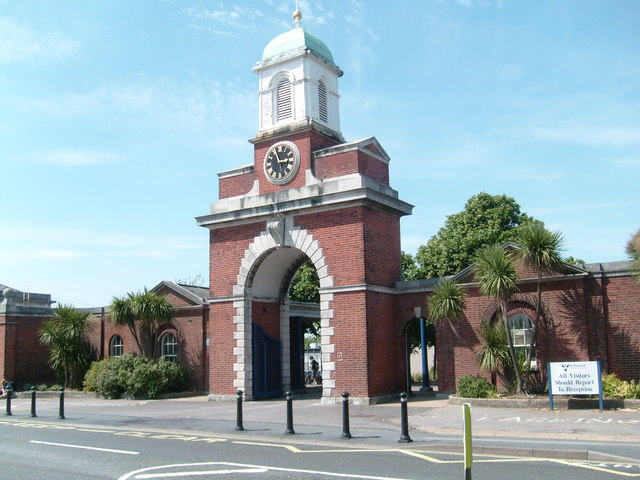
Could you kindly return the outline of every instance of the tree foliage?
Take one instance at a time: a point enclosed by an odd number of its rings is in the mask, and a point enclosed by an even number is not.
[[[468,343],[460,334],[455,324],[456,321],[463,316],[466,305],[466,292],[454,281],[447,278],[442,278],[434,290],[433,294],[429,296],[427,301],[428,319],[434,324],[438,322],[446,321],[456,338],[468,348],[473,351],[472,347]]]
[[[172,325],[175,314],[175,307],[163,296],[145,289],[141,292],[135,293],[128,293],[126,297],[114,297],[110,310],[110,319],[114,324],[128,327],[138,347],[140,353],[151,358],[155,358],[159,332],[164,326]]]
[[[405,281],[417,280],[423,278],[421,274],[421,270],[414,257],[410,254],[403,251],[401,253],[401,262],[402,280]]]
[[[81,383],[84,375],[90,365],[93,355],[86,337],[90,326],[89,320],[91,313],[82,312],[69,305],[60,305],[53,310],[53,319],[44,323],[41,328],[39,338],[42,344],[50,347],[50,359],[51,366],[58,375],[64,378],[64,386],[76,389]]]
[[[509,332],[508,317],[508,304],[513,295],[517,290],[517,276],[515,267],[511,258],[502,246],[496,244],[483,247],[476,252],[474,276],[476,280],[480,285],[480,291],[483,295],[495,298],[498,302],[500,315],[506,331]],[[515,372],[518,393],[522,393],[523,387],[522,373],[518,367],[519,363],[512,336],[508,333],[507,341],[512,362]]]
[[[640,229],[634,233],[628,241],[626,245],[626,252],[629,256],[632,262],[632,268],[637,279],[640,284]]]
[[[533,321],[531,339],[527,353],[526,364],[529,370],[533,355],[540,323],[542,296],[541,284],[543,272],[547,270],[559,269],[564,264],[561,254],[564,241],[561,232],[552,232],[544,228],[543,224],[533,223],[522,226],[517,233],[516,242],[520,249],[513,250],[515,257],[524,264],[535,270],[537,275],[535,315]]]
[[[474,254],[480,247],[497,243],[503,244],[514,239],[518,228],[522,225],[538,221],[521,211],[520,206],[514,199],[505,195],[492,195],[482,192],[471,197],[466,203],[464,208],[461,212],[448,216],[444,226],[424,245],[419,248],[416,257],[419,268],[419,278],[431,278],[455,274],[473,263]]]
[[[299,267],[292,280],[289,293],[290,299],[293,301],[300,302],[319,303],[320,299],[319,292],[319,278],[314,264],[309,260]]]

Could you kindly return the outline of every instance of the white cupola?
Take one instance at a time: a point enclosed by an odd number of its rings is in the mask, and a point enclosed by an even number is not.
[[[261,61],[252,69],[259,75],[259,135],[287,126],[292,128],[316,123],[340,135],[338,79],[344,73],[334,64],[332,54],[325,44],[300,26],[301,13],[297,10],[293,14],[296,25],[293,29],[276,37],[268,43],[264,50]]]

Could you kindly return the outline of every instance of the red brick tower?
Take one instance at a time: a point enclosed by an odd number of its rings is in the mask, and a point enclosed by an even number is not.
[[[253,142],[254,156],[252,164],[219,174],[219,200],[211,206],[210,214],[198,217],[198,224],[210,230],[210,319],[207,327],[210,395],[227,397],[242,388],[249,399],[277,395],[295,385],[299,359],[292,317],[321,318],[323,401],[331,401],[345,391],[362,401],[401,391],[404,384],[404,333],[397,327],[395,285],[401,274],[399,218],[412,212],[412,206],[398,199],[397,192],[389,186],[389,157],[374,137],[346,144],[340,133],[338,79],[342,74],[325,44],[299,26],[300,13],[293,13],[298,26],[270,41],[254,70],[259,76],[259,132]],[[295,305],[288,298],[289,284],[298,266],[311,259],[320,277],[320,305]]]

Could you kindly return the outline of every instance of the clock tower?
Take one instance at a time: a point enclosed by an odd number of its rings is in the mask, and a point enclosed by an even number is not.
[[[241,388],[249,399],[276,396],[289,389],[304,388],[303,323],[318,320],[321,326],[321,361],[323,402],[338,399],[344,390],[362,401],[401,391],[406,386],[404,326],[397,324],[395,283],[401,278],[399,217],[410,214],[413,207],[399,199],[397,192],[389,186],[389,157],[375,137],[347,143],[340,132],[338,80],[343,74],[326,44],[300,27],[301,12],[294,12],[295,28],[270,40],[253,70],[259,76],[258,133],[250,142],[254,145],[253,163],[219,174],[219,197],[207,214],[197,218],[198,224],[210,230],[210,316],[207,325],[210,396],[230,398]],[[317,270],[320,286],[320,304],[295,304],[287,293],[296,270],[307,261]]]

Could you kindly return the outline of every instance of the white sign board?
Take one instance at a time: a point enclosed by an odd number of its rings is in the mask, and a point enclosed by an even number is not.
[[[595,361],[587,362],[551,362],[549,365],[549,383],[551,395],[600,395],[600,387],[599,362]]]

